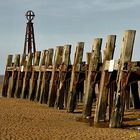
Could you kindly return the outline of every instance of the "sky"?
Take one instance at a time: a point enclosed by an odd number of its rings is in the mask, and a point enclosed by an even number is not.
[[[133,56],[133,60],[140,60],[140,46],[139,48],[140,40],[140,0],[0,0],[0,74],[4,74],[4,72],[7,56],[9,54],[15,54],[22,53],[24,44],[25,32],[26,25],[27,21],[25,17],[25,13],[29,10],[33,10],[35,14],[34,24],[35,36],[37,50],[41,51],[50,48],[54,48],[57,46],[61,46],[65,44],[72,44],[72,58],[77,42],[85,42],[84,55],[84,59],[86,52],[91,51],[91,48],[94,38],[103,38],[102,49],[104,48],[106,40],[107,35],[117,35],[117,38],[115,54],[115,59],[118,59],[123,35],[125,30],[133,29],[136,30],[136,37],[134,47]]]

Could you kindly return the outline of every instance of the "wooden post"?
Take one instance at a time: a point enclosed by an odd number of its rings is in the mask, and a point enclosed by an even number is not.
[[[90,63],[92,53],[91,52],[87,52],[89,53],[86,53],[87,65],[91,64]]]
[[[114,97],[115,99],[116,89],[116,75],[112,77],[114,78],[114,82],[112,78],[112,80],[109,86],[110,86],[108,96],[108,117],[107,115],[109,121],[111,117],[111,113],[114,105],[114,99],[115,101]],[[113,75],[113,73],[111,74]]]
[[[40,51],[36,51],[35,53],[35,57],[33,66],[32,75],[30,80],[29,95],[29,99],[33,101],[35,98],[37,86],[37,81],[39,72],[35,70],[34,71],[34,66],[36,69],[36,67],[40,68],[38,67],[39,65],[41,52]]]
[[[127,92],[125,98],[125,110],[129,110],[130,108],[130,86],[127,86],[126,91]]]
[[[33,54],[29,53],[28,56],[27,63],[25,69],[25,73],[23,81],[23,85],[22,90],[21,98],[28,98],[29,94],[29,84],[32,72],[31,73],[32,69],[32,64]]]
[[[98,38],[94,40],[92,53],[90,59],[89,67],[88,70],[88,74],[86,87],[85,98],[83,110],[83,117],[86,118],[87,116],[91,116],[91,112],[92,108],[93,99],[96,98],[95,91],[95,79],[97,72],[99,69],[100,55],[101,55],[100,51],[101,49],[102,39]]]
[[[125,31],[123,40],[123,44],[122,45],[119,65],[117,76],[118,80],[117,78],[117,93],[116,104],[114,110],[113,110],[109,126],[114,128],[117,127],[121,127],[123,119],[124,112],[125,100],[125,90],[122,88],[126,88],[124,86],[125,83],[123,81],[127,77],[125,77],[127,73],[124,71],[123,70],[127,69],[126,68],[125,64],[130,61],[131,61],[133,49],[135,37],[136,31],[134,30],[127,30],[129,31]]]
[[[14,96],[18,98],[21,96],[22,89],[23,83],[24,74],[25,74],[24,68],[26,65],[26,54],[22,54],[20,65],[20,68],[18,72],[17,82],[16,85],[17,83],[15,92]]]
[[[92,52],[88,52],[87,54],[86,52],[86,58],[87,62],[86,67],[87,65],[85,73],[84,88],[84,92],[83,96],[85,96],[87,88],[87,84],[88,74],[88,70],[91,58]]]
[[[107,104],[108,100],[108,95],[109,89],[106,85],[107,82],[109,77],[110,73],[104,70],[105,66],[105,64],[106,60],[110,60],[113,59],[114,52],[116,39],[116,35],[110,35],[108,36],[107,37],[107,41],[106,46],[104,52],[104,57],[102,70],[100,83],[99,88],[100,88],[99,91],[99,96],[97,102],[95,113],[95,115],[94,122],[97,123],[100,121],[105,121],[106,113]]]
[[[66,110],[68,101],[68,95],[70,87],[71,76],[72,66],[73,65],[69,65],[68,68],[68,72],[67,70],[65,85],[66,83],[65,87],[65,91],[64,95],[65,93],[64,100],[64,107]],[[70,62],[70,64],[71,64],[71,63]]]
[[[64,47],[60,46],[56,48],[55,56],[54,61],[54,65],[53,66],[51,78],[49,91],[48,106],[50,107],[54,107],[57,93],[57,86],[59,78],[59,72],[56,72],[56,71],[59,67],[62,61],[63,48]]]
[[[76,105],[76,91],[77,83],[79,79],[79,74],[81,69],[80,65],[82,62],[83,54],[84,46],[84,42],[79,42],[76,47],[75,57],[74,58],[74,62],[72,68],[71,80],[70,85],[70,89],[68,95],[69,93],[68,98],[67,111],[70,112],[74,112]]]
[[[8,93],[9,98],[10,97],[14,97],[14,95],[16,87],[16,83],[18,75],[17,67],[19,67],[20,61],[20,55],[18,54],[16,55],[15,56],[14,63],[12,73],[11,79],[9,84]]]
[[[40,97],[38,94],[37,101],[39,101],[41,103],[47,103],[48,100],[49,88],[51,76],[51,71],[49,71],[46,71],[47,68],[48,70],[50,66],[51,67],[53,66],[52,65],[53,54],[54,50],[52,49],[48,49],[46,53],[46,57],[45,61],[45,71],[43,72],[42,82],[40,92]],[[50,67],[50,70],[51,70],[51,68]]]
[[[131,89],[132,95],[134,102],[134,108],[136,109],[140,109],[140,102],[139,93],[138,86],[138,82],[133,83],[131,85]]]
[[[9,79],[11,76],[12,72],[10,71],[8,71],[8,67],[11,67],[12,65],[12,63],[13,55],[8,55],[6,66],[5,71],[5,75],[3,84],[2,95],[3,97],[7,97],[8,86],[9,84]]]
[[[38,98],[39,97],[40,97],[41,84],[42,84],[43,71],[41,69],[42,66],[45,65],[45,60],[46,56],[47,52],[46,54],[47,50],[45,50],[42,52],[42,56],[40,64],[40,68],[38,69],[40,69],[37,82],[37,87],[35,100],[37,101],[39,100],[37,100]]]
[[[57,108],[62,109],[64,108],[64,101],[66,82],[66,77],[68,69],[68,66],[70,61],[71,45],[64,45],[63,55],[62,58],[62,62],[60,66],[59,77],[60,82],[58,86],[57,93],[57,97],[55,105]]]

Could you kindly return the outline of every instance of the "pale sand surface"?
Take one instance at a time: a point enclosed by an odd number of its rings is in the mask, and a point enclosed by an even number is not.
[[[25,100],[18,99],[14,99],[0,98],[0,140],[140,140],[140,132],[132,130],[124,129],[99,128],[96,128],[93,126],[90,127],[87,123],[79,122],[76,121],[77,116],[78,117],[82,115],[78,113],[70,114],[72,113],[66,113],[66,110],[58,110],[53,108],[49,108],[45,105],[43,105]]]

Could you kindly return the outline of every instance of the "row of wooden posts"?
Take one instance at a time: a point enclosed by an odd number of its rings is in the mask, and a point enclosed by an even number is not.
[[[13,55],[8,55],[3,86],[2,97],[11,97],[27,99],[38,102],[48,104],[49,107],[55,107],[61,109],[65,108],[69,112],[74,112],[76,108],[78,94],[83,95],[83,109],[82,114],[83,118],[85,118],[92,115],[92,107],[93,103],[97,99],[95,112],[94,117],[94,122],[98,123],[107,119],[107,112],[109,113],[108,118],[110,122],[109,127],[121,127],[123,119],[124,112],[125,102],[129,102],[128,90],[126,82],[128,79],[129,72],[127,71],[129,65],[125,66],[131,61],[136,31],[134,30],[129,30],[125,31],[122,44],[120,58],[116,61],[112,60],[114,54],[116,39],[116,35],[111,35],[107,36],[106,46],[104,47],[103,62],[102,61],[101,53],[102,39],[100,38],[96,38],[93,43],[92,50],[90,53],[87,53],[87,63],[82,61],[84,48],[84,42],[79,42],[76,47],[73,65],[71,65],[70,59],[71,49],[71,45],[67,45],[61,46],[56,47],[54,59],[53,56],[53,49],[44,50],[41,55],[40,51],[35,52],[35,54],[28,54],[27,57],[24,53],[21,57],[19,54],[15,55],[14,61],[12,63]],[[97,85],[99,85],[99,90],[98,97],[96,96],[95,87]],[[129,71],[132,71],[132,66],[137,66],[136,62],[131,64]],[[135,98],[139,97],[137,92],[134,96]],[[137,82],[133,87],[137,87]],[[135,103],[139,101],[134,99]]]

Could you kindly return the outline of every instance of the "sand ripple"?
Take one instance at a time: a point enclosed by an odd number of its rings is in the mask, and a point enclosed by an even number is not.
[[[72,114],[68,113],[67,114],[65,110],[62,111],[51,108],[49,108],[45,105],[43,105],[25,100],[17,99],[12,99],[0,98],[0,140],[132,140],[140,140],[140,133],[136,131],[131,130],[113,129],[105,128],[101,128],[89,127],[89,125],[85,123],[81,122],[76,122],[76,117],[78,117],[82,115],[80,114]]]

